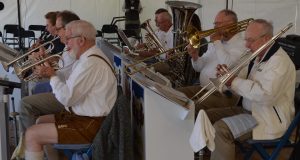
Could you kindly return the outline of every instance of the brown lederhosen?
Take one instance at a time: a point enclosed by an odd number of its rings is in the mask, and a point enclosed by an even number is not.
[[[61,144],[80,144],[91,143],[99,129],[105,117],[97,117],[79,116],[71,112],[65,110],[61,112],[56,114],[55,115],[55,124],[57,129],[58,135],[58,143]]]

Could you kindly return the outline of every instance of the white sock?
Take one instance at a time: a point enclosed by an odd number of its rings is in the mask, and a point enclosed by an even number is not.
[[[44,152],[43,151],[37,152],[31,152],[26,150],[25,153],[25,160],[43,160],[44,158]]]

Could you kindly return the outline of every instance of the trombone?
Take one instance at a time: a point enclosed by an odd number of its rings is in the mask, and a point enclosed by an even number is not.
[[[194,100],[195,104],[203,102],[206,98],[210,96],[213,92],[217,90],[221,93],[223,92],[223,87],[228,80],[234,75],[238,73],[242,67],[243,67],[256,57],[262,51],[274,43],[276,39],[277,39],[294,25],[291,23],[290,23],[285,27],[268,41],[254,52],[247,57],[232,69],[222,76],[218,78],[210,78],[210,80],[211,82],[205,86],[190,99]],[[206,90],[207,87],[211,85],[214,87],[209,90],[198,99],[196,99],[200,93],[201,93]]]
[[[136,66],[143,62],[159,56],[166,53],[174,51],[189,44],[193,46],[195,48],[199,48],[206,45],[210,43],[212,43],[212,41],[209,42],[204,44],[200,44],[202,38],[209,36],[212,34],[221,30],[223,30],[227,33],[235,33],[244,31],[248,25],[253,19],[254,18],[250,18],[236,23],[217,28],[204,31],[198,31],[195,27],[191,26],[188,27],[186,33],[186,38],[188,42],[177,46],[168,50],[158,53],[154,55],[138,61],[129,65],[125,66],[125,72],[130,75],[132,75],[143,70],[147,68],[153,67],[155,65],[159,63],[163,63],[165,61],[159,61],[148,66],[137,69],[136,69],[135,65]],[[176,53],[167,59],[168,60],[176,58],[182,55],[187,53],[187,51],[182,51],[184,52],[180,52]],[[135,69],[135,71],[130,71],[130,67]]]
[[[205,37],[207,37],[219,31],[222,31],[229,34],[241,32],[245,30],[246,30],[247,26],[248,26],[249,22],[253,21],[253,18],[251,18],[231,24],[216,28],[204,31],[198,31],[195,27],[190,25],[187,29],[186,34],[187,34],[187,38],[189,42],[194,48],[198,48],[200,44],[201,39]]]
[[[1,63],[3,66],[4,70],[8,72],[9,67],[11,66],[22,59],[24,59],[24,58],[29,56],[32,53],[38,49],[45,46],[49,44],[52,46],[54,46],[53,41],[57,40],[58,38],[59,40],[59,36],[57,36],[57,37],[53,39],[50,41],[46,42],[42,44],[37,47],[36,47],[30,51],[20,56],[8,63],[6,62],[1,62]],[[49,47],[52,48],[54,47]],[[49,52],[52,50],[48,51]]]

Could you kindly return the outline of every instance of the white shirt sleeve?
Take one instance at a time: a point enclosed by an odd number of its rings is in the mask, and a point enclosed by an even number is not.
[[[71,74],[67,81],[63,81],[57,76],[55,76],[50,79],[50,83],[52,87],[54,93],[59,102],[61,102],[65,107],[69,107],[79,103],[81,100],[82,102],[85,97],[84,96],[88,95],[88,94],[91,90],[93,86],[92,84],[95,80],[95,78],[103,77],[98,75],[99,74],[104,73],[102,72],[95,73],[93,68],[100,67],[95,63],[85,63],[85,65],[81,65],[82,67],[78,69],[78,68],[74,69]]]

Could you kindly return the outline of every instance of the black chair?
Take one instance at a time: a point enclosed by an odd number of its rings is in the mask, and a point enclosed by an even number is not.
[[[120,41],[118,37],[117,31],[118,27],[117,27],[116,23],[121,21],[125,21],[125,17],[123,16],[119,17],[113,17],[113,18],[110,24],[105,24],[103,25],[101,30],[102,34],[102,37],[108,41],[109,42],[113,44],[115,44],[120,45]]]
[[[2,36],[3,43],[9,46],[13,46],[13,48],[17,48],[15,47],[18,46],[19,43],[18,38],[16,35],[16,34],[18,31],[18,25],[14,24],[6,24],[5,26],[4,24],[3,38]]]
[[[22,46],[26,49],[30,48],[33,43],[34,45],[36,38],[35,40],[35,35],[34,31],[26,30],[22,29],[20,33]],[[17,37],[19,36],[19,32],[16,32],[15,35]]]
[[[46,27],[47,26],[41,25],[29,25],[28,28],[28,30],[35,31],[39,31],[41,35],[44,31],[45,31]]]
[[[103,37],[102,31],[98,30],[97,29],[97,33],[96,37]]]

